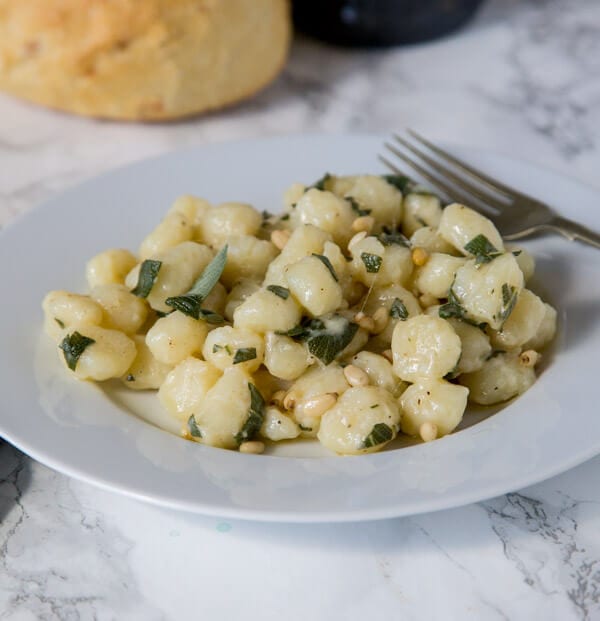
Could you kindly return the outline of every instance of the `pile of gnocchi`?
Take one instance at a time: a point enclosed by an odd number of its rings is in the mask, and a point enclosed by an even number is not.
[[[525,249],[507,248],[492,222],[469,207],[456,203],[443,206],[438,198],[401,175],[326,176],[309,186],[294,184],[283,195],[284,210],[276,216],[240,202],[216,205],[188,195],[176,200],[157,227],[144,239],[137,254],[123,249],[109,249],[91,258],[85,267],[89,294],[52,291],[43,300],[46,334],[56,342],[60,361],[79,379],[100,382],[116,378],[131,390],[154,390],[166,412],[180,423],[184,438],[207,445],[249,453],[263,453],[266,443],[313,437],[337,455],[377,452],[401,433],[429,442],[452,432],[461,422],[468,402],[487,405],[502,403],[524,392],[534,383],[541,350],[554,338],[558,313],[527,287],[534,271],[534,259]]]

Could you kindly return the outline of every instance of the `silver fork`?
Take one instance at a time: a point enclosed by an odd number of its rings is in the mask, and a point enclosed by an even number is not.
[[[579,240],[600,249],[600,235],[584,226],[559,215],[548,205],[490,177],[430,142],[412,130],[406,130],[414,142],[410,142],[400,135],[393,134],[397,145],[386,142],[385,146],[391,153],[409,166],[450,200],[463,203],[480,211],[493,221],[505,239],[513,240],[544,232],[558,233],[570,240]],[[380,155],[379,159],[396,174],[405,175],[394,163]],[[411,152],[412,158],[405,151]]]

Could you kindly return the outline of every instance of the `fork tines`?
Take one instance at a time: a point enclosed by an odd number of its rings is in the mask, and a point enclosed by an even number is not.
[[[394,134],[395,144],[386,141],[385,146],[392,154],[405,163],[443,195],[449,201],[457,201],[470,205],[476,202],[477,206],[493,213],[505,209],[510,203],[511,199],[517,192],[474,169],[466,163],[430,142],[409,128],[406,133],[412,138],[412,142],[400,135]],[[404,174],[397,166],[381,155],[380,160],[389,168],[399,174]]]

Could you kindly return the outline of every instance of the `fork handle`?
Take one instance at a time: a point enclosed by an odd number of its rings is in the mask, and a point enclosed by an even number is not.
[[[544,228],[548,228],[562,235],[570,241],[579,240],[596,248],[600,249],[600,234],[578,223],[559,216],[554,216],[548,223],[543,225]]]

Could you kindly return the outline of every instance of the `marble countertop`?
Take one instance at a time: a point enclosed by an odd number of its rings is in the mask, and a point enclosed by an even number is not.
[[[37,463],[5,443],[0,446],[0,618],[12,621],[35,619],[233,619],[242,615],[264,619],[363,619],[370,616],[395,619],[600,619],[600,457],[537,486],[481,503],[438,513],[371,523],[335,525],[277,525],[204,518],[153,507],[74,481]],[[69,117],[0,96],[0,228],[20,213],[76,182],[124,163],[184,146],[246,137],[310,131],[382,131],[411,126],[436,139],[480,147],[534,161],[600,188],[600,4],[595,0],[490,0],[472,24],[453,37],[424,45],[385,51],[343,51],[301,39],[294,44],[289,64],[279,80],[253,100],[218,114],[175,124],[141,125],[107,123]]]

